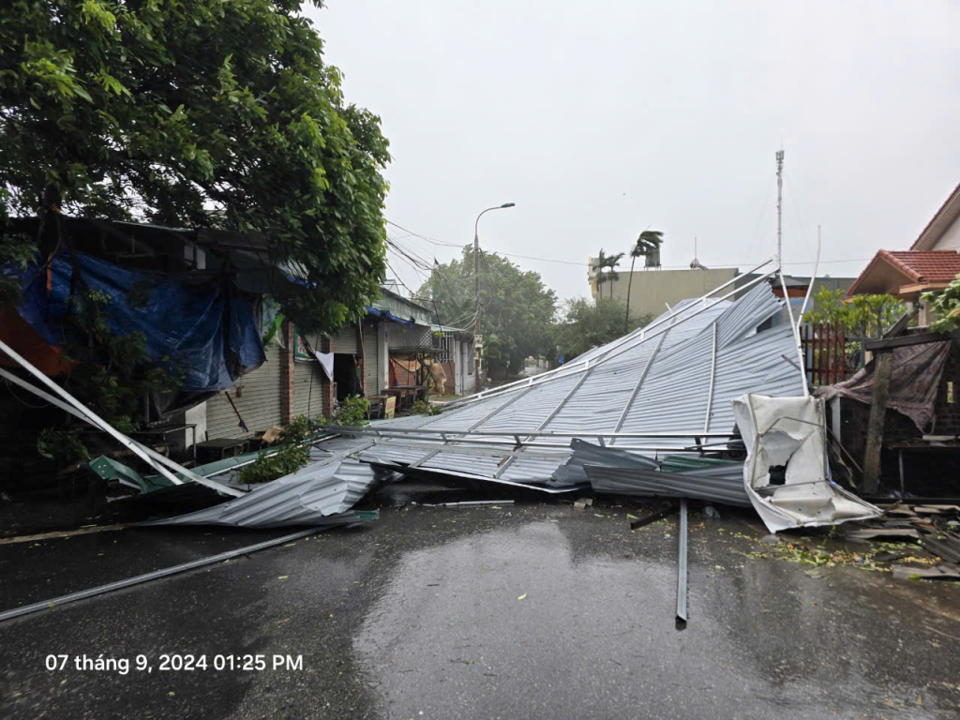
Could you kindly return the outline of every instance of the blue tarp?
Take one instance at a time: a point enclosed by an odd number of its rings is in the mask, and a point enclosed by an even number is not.
[[[413,321],[396,316],[386,310],[368,306],[364,307],[368,315],[370,315],[383,318],[389,321],[401,324],[410,327],[414,325]]]
[[[82,288],[103,293],[109,298],[106,321],[111,332],[120,335],[138,332],[145,336],[147,352],[153,361],[183,373],[182,390],[186,392],[213,392],[233,387],[235,378],[260,366],[265,358],[255,311],[255,297],[241,292],[228,278],[186,274],[177,275],[133,271],[79,252],[76,258]],[[23,292],[23,300],[17,311],[50,345],[61,346],[64,341],[63,321],[70,293],[74,259],[57,255],[49,265],[53,280],[47,292],[47,273],[33,264],[23,271],[4,268],[4,274],[18,276],[22,283],[31,283]]]

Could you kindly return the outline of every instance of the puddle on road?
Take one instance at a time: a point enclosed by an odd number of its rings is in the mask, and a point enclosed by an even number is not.
[[[718,713],[722,716],[834,717],[909,707],[912,717],[934,717],[941,700],[951,709],[959,698],[942,696],[956,691],[927,686],[915,678],[935,678],[936,657],[921,672],[922,641],[899,619],[892,632],[877,633],[878,623],[886,620],[874,605],[857,600],[859,589],[841,582],[813,581],[795,566],[773,561],[723,559],[692,546],[690,578],[690,623],[683,634],[675,631],[676,576],[675,539],[633,534],[629,542],[641,555],[603,550],[594,531],[581,522],[560,523],[537,520],[511,529],[500,528],[401,553],[353,640],[354,656],[385,717],[505,716],[622,717],[629,706],[667,708],[661,715],[687,717]]]

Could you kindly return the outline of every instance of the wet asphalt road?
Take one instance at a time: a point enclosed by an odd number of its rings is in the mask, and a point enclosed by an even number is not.
[[[960,716],[960,586],[894,581],[889,575],[848,567],[825,568],[814,578],[800,564],[744,556],[755,547],[762,530],[750,515],[708,522],[691,519],[688,628],[674,628],[677,534],[672,522],[628,532],[624,508],[603,500],[585,511],[553,503],[456,510],[418,507],[384,508],[380,520],[363,528],[335,531],[215,566],[0,624],[0,718],[649,718],[935,718]],[[3,609],[267,539],[271,534],[202,529],[128,530],[30,545],[0,545],[0,605]],[[150,659],[153,672],[45,671],[45,656],[59,654]],[[206,655],[208,670],[160,672],[162,653]],[[266,670],[213,669],[215,655],[265,655]],[[270,669],[273,654],[302,656],[302,670]]]

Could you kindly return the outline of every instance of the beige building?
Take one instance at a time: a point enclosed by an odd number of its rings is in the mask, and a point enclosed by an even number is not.
[[[740,274],[736,268],[666,270],[651,268],[634,270],[630,293],[630,315],[635,316],[642,314],[660,315],[666,308],[686,299],[699,297],[732,280]],[[589,281],[592,297],[611,298],[625,304],[631,275],[629,269],[617,270],[617,279],[604,281],[598,285],[598,277],[594,270],[595,258],[588,258]]]

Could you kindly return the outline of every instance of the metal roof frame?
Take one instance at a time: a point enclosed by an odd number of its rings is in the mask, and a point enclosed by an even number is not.
[[[674,308],[649,324],[626,335],[593,352],[585,353],[586,359],[575,360],[560,367],[525,380],[517,381],[477,393],[461,400],[447,403],[451,409],[523,387],[530,387],[546,381],[579,373],[613,358],[645,341],[648,333],[668,321],[678,325],[697,316],[701,313],[754,286],[779,272],[779,267],[755,278],[708,304],[707,300],[714,294],[745,276],[738,276],[678,309]],[[746,276],[771,263],[774,259],[769,259],[750,270]],[[700,306],[694,313],[680,319],[680,315],[697,306],[699,302]],[[628,344],[638,337],[639,343]]]

